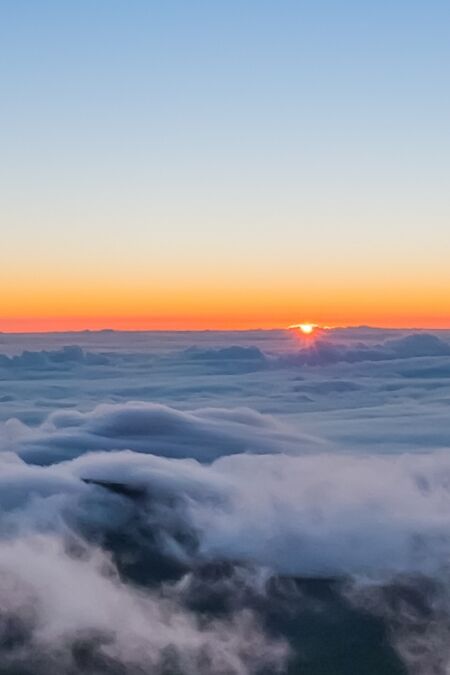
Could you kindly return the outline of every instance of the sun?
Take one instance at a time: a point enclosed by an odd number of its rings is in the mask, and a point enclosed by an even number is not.
[[[307,335],[312,334],[315,328],[316,327],[312,324],[306,323],[299,325],[299,328],[302,333]]]
[[[318,328],[318,324],[308,323],[301,323],[299,324],[295,324],[288,327],[291,329],[295,329],[300,331],[303,335],[308,336],[312,335],[317,328]]]

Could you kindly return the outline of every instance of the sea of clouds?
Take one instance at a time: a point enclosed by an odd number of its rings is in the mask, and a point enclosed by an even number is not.
[[[450,583],[450,332],[399,331],[362,328],[323,330],[310,340],[293,331],[126,333],[110,331],[47,335],[0,335],[0,675],[48,674],[265,675],[271,673],[396,675],[401,673],[446,675],[450,670]]]

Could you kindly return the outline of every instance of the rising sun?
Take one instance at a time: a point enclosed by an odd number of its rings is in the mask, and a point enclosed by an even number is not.
[[[306,335],[310,335],[314,332],[317,327],[317,324],[309,323],[302,323],[298,324],[292,325],[289,327],[292,329],[298,329],[302,334]]]

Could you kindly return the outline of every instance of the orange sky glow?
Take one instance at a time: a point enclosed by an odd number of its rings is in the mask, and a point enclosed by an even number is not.
[[[447,292],[448,284],[442,274],[415,277],[412,273],[394,276],[394,268],[380,280],[374,270],[364,275],[361,269],[329,269],[319,274],[314,273],[313,265],[298,272],[293,266],[287,272],[279,266],[263,273],[243,268],[211,270],[209,274],[184,269],[170,275],[159,270],[147,272],[143,269],[133,276],[131,266],[114,276],[110,269],[84,270],[84,278],[78,273],[69,274],[66,270],[50,273],[16,275],[15,284],[11,283],[12,271],[1,280],[3,287],[9,289],[0,299],[0,332],[29,332],[95,330],[107,328],[122,330],[182,330],[278,328],[304,323],[332,326],[364,325],[409,328],[450,328],[450,296]]]
[[[424,288],[411,291],[399,288],[390,292],[387,288],[375,289],[361,286],[352,289],[338,288],[331,291],[313,286],[307,291],[298,288],[243,288],[212,285],[209,289],[189,286],[184,289],[142,289],[93,287],[92,291],[66,287],[62,284],[51,293],[36,282],[33,294],[30,287],[9,295],[8,302],[0,299],[0,332],[30,332],[96,330],[107,328],[122,330],[161,330],[250,329],[287,327],[301,322],[330,326],[366,325],[388,327],[419,328],[450,328],[450,302],[444,291],[438,288]]]
[[[0,316],[0,332],[56,332],[111,329],[128,331],[151,330],[214,330],[263,329],[286,328],[300,322],[309,322],[322,326],[334,327],[338,326],[365,325],[398,328],[450,329],[450,319],[448,315],[432,314],[372,312],[329,312],[304,313],[299,304],[299,310],[290,312],[273,310],[265,313],[248,311],[234,312],[204,312],[167,314],[140,314],[136,315],[118,314],[78,315]]]

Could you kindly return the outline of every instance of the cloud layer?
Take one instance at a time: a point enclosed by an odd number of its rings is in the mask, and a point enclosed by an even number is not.
[[[288,671],[347,674],[349,659],[359,662],[346,635],[360,641],[360,669],[372,663],[376,673],[446,673],[449,663],[443,638],[450,623],[450,603],[435,598],[446,597],[446,570],[450,553],[450,426],[450,349],[447,334],[396,334],[357,329],[330,332],[326,342],[302,343],[296,336],[274,332],[200,335],[195,345],[192,334],[160,336],[83,335],[76,347],[65,347],[60,335],[0,358],[2,415],[0,426],[0,671],[9,674],[77,673],[254,675]]]

